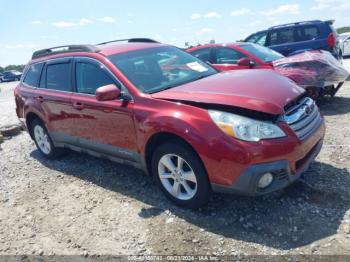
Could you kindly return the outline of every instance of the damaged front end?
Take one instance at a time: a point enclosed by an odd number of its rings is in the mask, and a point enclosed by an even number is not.
[[[346,80],[349,75],[347,71],[329,52],[320,50],[322,51],[307,51],[299,54],[274,61],[273,64],[275,71],[293,80],[300,86],[304,88],[312,98],[316,99],[323,96],[328,95],[332,97],[336,94]]]

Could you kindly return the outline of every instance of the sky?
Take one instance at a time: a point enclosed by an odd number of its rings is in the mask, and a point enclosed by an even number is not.
[[[350,0],[271,0],[267,1],[255,0],[179,0],[173,1],[149,0],[145,1],[137,0],[62,0],[56,1],[22,0],[0,0],[0,66],[5,66],[11,64],[24,64],[29,61],[32,53],[36,50],[49,47],[70,44],[93,44],[116,39],[138,37],[148,37],[166,43],[183,47],[185,42],[192,44],[205,43],[214,38],[216,42],[231,42],[242,39],[255,32],[279,24],[300,21],[318,19],[322,20],[335,19],[335,27],[350,26]]]

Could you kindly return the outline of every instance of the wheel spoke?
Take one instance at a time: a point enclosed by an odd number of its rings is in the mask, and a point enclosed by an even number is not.
[[[187,183],[188,182],[184,181],[183,180],[182,185],[184,188],[187,194],[191,195],[193,191]]]
[[[181,157],[177,157],[177,166],[178,170],[182,170],[183,169],[183,165],[184,161]]]
[[[190,181],[194,183],[198,183],[197,182],[195,175],[192,170],[191,171],[185,172],[182,174],[182,178],[186,180]]]
[[[173,196],[177,197],[179,195],[180,191],[180,183],[178,181],[174,181],[174,182],[171,193],[172,193]]]
[[[173,178],[171,174],[172,173],[164,173],[159,177],[162,179],[168,179]]]
[[[176,168],[173,162],[170,157],[171,156],[165,156],[167,157],[163,157],[161,160],[161,162],[170,172],[174,172]]]

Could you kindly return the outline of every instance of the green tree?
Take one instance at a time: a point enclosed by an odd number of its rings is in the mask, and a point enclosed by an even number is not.
[[[5,71],[20,71],[22,72],[25,66],[26,65],[9,65],[4,68],[2,68],[4,72]]]
[[[341,27],[336,29],[337,33],[340,34],[348,32],[350,32],[350,26],[345,26],[347,27]]]

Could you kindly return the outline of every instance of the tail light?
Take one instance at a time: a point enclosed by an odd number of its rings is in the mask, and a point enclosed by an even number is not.
[[[335,33],[332,32],[328,35],[327,40],[327,45],[331,48],[333,48],[336,44],[336,37]]]

